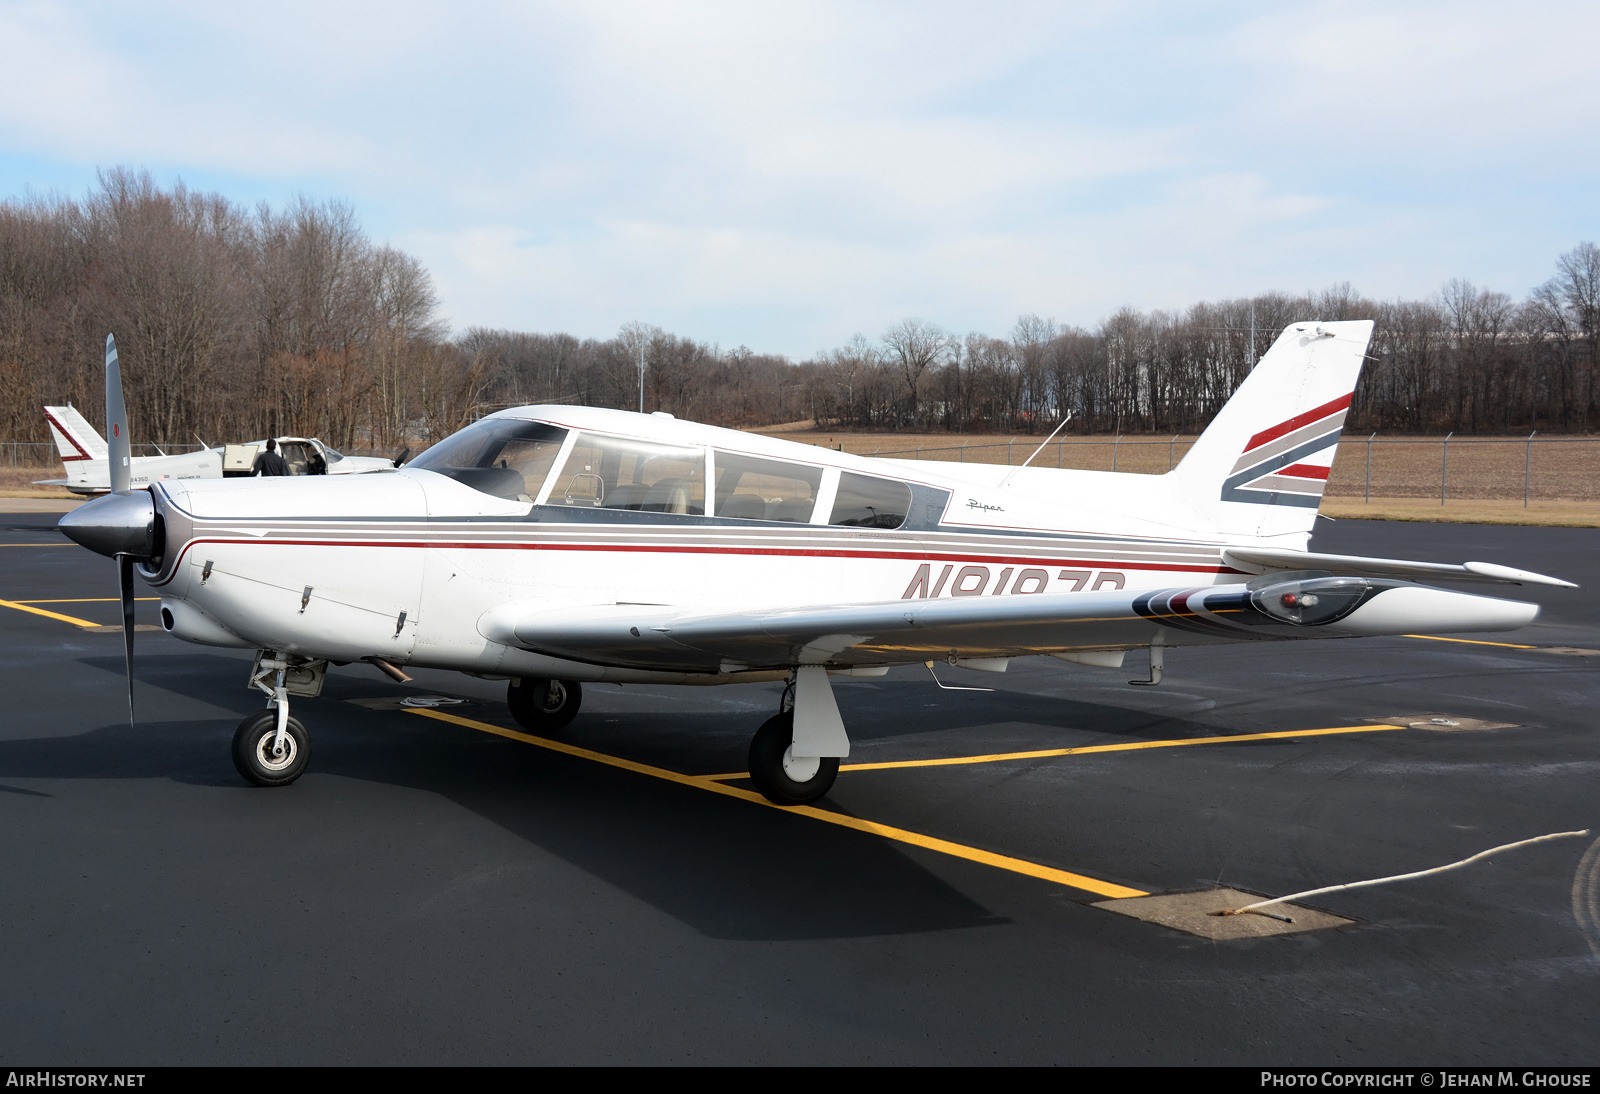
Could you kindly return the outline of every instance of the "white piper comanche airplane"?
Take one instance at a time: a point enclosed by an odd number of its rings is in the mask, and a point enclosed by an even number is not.
[[[69,406],[44,406],[46,420],[65,472],[64,479],[39,481],[37,485],[58,485],[80,495],[97,495],[111,492],[108,443],[75,407]],[[192,452],[130,458],[130,486],[145,489],[152,481],[210,479],[249,475],[254,458],[265,447],[265,439],[242,444],[208,447]],[[393,468],[397,461],[383,458],[347,456],[323,443],[320,439],[285,436],[274,439],[292,474],[354,474]],[[117,426],[108,426],[115,435]]]
[[[1119,667],[1127,650],[1149,649],[1151,685],[1160,682],[1165,648],[1225,642],[1513,629],[1534,620],[1538,606],[1418,584],[1433,579],[1574,587],[1558,579],[1478,561],[1455,565],[1309,553],[1306,547],[1372,329],[1370,321],[1298,323],[1286,329],[1176,469],[1153,475],[874,459],[653,415],[566,406],[530,406],[496,413],[439,442],[401,470],[340,478],[160,481],[130,492],[125,421],[114,349],[106,343],[114,493],[70,512],[59,525],[76,542],[119,561],[132,719],[132,571],[161,592],[161,625],[184,641],[259,650],[250,683],[268,696],[268,708],[239,725],[232,752],[242,776],[259,785],[289,784],[307,768],[311,743],[287,696],[318,694],[327,665],[366,661],[401,681],[405,665],[507,680],[510,713],[532,733],[556,733],[577,714],[584,682],[708,684],[788,680],[779,711],[756,731],[748,754],[751,780],[773,802],[808,803],[827,793],[850,746],[829,674],[882,675],[891,665],[933,661],[1003,672],[1011,658],[1041,654],[1080,664]]]

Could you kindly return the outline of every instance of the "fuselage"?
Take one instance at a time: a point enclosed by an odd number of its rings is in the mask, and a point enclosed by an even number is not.
[[[163,619],[178,636],[215,644],[265,648],[338,662],[376,656],[395,663],[500,675],[562,675],[577,679],[666,678],[634,669],[562,663],[490,639],[485,617],[511,603],[567,609],[627,604],[743,609],[1204,586],[1245,581],[1249,576],[1222,563],[1221,549],[1239,538],[1204,531],[1169,477],[875,459],[652,415],[571,407],[531,407],[505,412],[440,444],[403,470],[343,478],[161,482],[152,489],[164,525],[165,551],[144,575],[163,597]],[[504,459],[461,447],[478,427],[505,432]],[[740,666],[724,666],[701,683],[738,676]]]

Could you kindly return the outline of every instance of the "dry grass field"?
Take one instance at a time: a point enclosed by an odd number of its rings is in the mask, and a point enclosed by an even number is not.
[[[52,497],[69,498],[75,496],[61,487],[43,487],[32,485],[33,480],[59,478],[65,476],[60,462],[52,466],[38,467],[20,467],[0,466],[0,497]]]

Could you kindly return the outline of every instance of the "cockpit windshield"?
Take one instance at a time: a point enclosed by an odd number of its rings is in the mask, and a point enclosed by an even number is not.
[[[489,418],[474,424],[433,445],[406,466],[440,473],[485,493],[515,501],[531,502],[542,486],[566,437],[566,429],[540,422],[505,418]]]

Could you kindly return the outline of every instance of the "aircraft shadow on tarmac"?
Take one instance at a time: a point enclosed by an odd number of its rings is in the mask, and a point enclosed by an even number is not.
[[[329,674],[323,697],[295,704],[314,732],[311,777],[281,791],[248,788],[233,769],[229,753],[232,718],[161,720],[153,688],[246,714],[263,704],[243,688],[244,657],[184,651],[183,657],[148,655],[135,658],[136,696],[144,713],[136,729],[118,721],[76,736],[0,742],[0,778],[157,778],[266,796],[286,810],[301,809],[319,774],[436,793],[714,938],[755,940],[855,937],[972,928],[1005,922],[917,862],[898,845],[825,824],[798,824],[781,813],[415,715],[366,709],[341,701],[422,690],[344,673]],[[1000,722],[1021,722],[1044,737],[1063,730],[1062,746],[1079,743],[1085,728],[1131,737],[1213,735],[1216,728],[1103,705],[998,690],[969,703],[969,695],[939,693],[938,706],[927,706],[933,684],[912,677],[842,692],[856,737],[864,742]],[[584,714],[562,736],[577,745],[686,773],[741,771],[750,733],[764,713],[731,710]],[[467,716],[509,725],[502,709],[479,703],[458,709]],[[121,676],[121,657],[96,655],[79,659],[88,668]]]
[[[161,720],[147,688],[156,687],[248,712],[261,706],[242,688],[243,660],[201,653],[183,659],[152,657],[136,660],[136,679],[147,714],[136,728],[115,722],[76,736],[0,741],[0,779],[163,779],[263,796],[285,810],[316,808],[306,797],[317,793],[317,774],[433,792],[712,937],[743,940],[783,940],[875,936],[982,927],[1005,922],[890,843],[819,823],[798,824],[781,813],[429,719],[350,705],[339,700],[396,693],[395,684],[346,676],[332,678],[322,700],[302,700],[297,710],[313,724],[314,756],[311,774],[293,787],[268,791],[245,786],[229,759],[232,720]],[[687,739],[693,724],[711,740],[748,742],[749,713],[651,716],[671,738]],[[121,658],[92,656],[79,663],[120,675]],[[616,743],[584,737],[581,718],[569,740],[606,752]],[[462,713],[503,721],[499,714],[475,705]],[[680,756],[675,770],[696,770]]]

